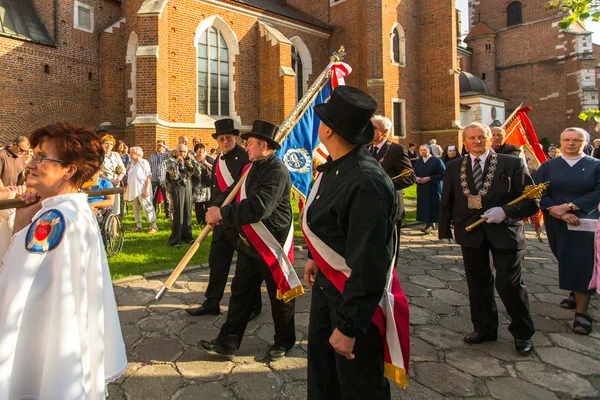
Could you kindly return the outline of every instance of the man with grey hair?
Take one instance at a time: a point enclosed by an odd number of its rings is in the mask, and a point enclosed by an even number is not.
[[[595,139],[593,142],[593,147],[594,147],[592,155],[593,158],[600,159],[600,139]]]
[[[431,154],[439,158],[441,158],[443,151],[442,147],[438,145],[436,139],[431,139],[429,143],[431,150]]]
[[[492,147],[494,151],[498,154],[504,154],[519,157],[521,152],[520,148],[511,144],[506,143],[506,132],[503,128],[499,127],[491,127],[492,139]]]
[[[524,200],[512,205],[507,204],[522,195],[525,186],[533,183],[522,158],[491,152],[492,136],[489,126],[474,122],[463,130],[463,140],[469,155],[447,163],[443,184],[440,210],[439,239],[452,239],[451,224],[453,224],[456,242],[461,245],[469,293],[471,320],[474,326],[474,332],[464,337],[464,341],[469,344],[479,344],[485,341],[496,341],[498,334],[498,312],[494,296],[494,278],[490,265],[490,251],[496,271],[496,288],[511,319],[509,330],[514,337],[515,347],[520,354],[527,355],[533,351],[531,337],[535,331],[529,308],[528,295],[521,276],[521,264],[525,253],[526,243],[523,219],[536,213],[538,209],[537,200]],[[469,231],[465,229],[481,218],[487,219],[485,223]]]
[[[17,185],[19,178],[19,174],[24,171],[27,160],[30,147],[27,137],[23,136],[17,136],[9,146],[0,151],[0,182],[5,186],[12,186]]]
[[[390,133],[392,129],[392,123],[390,119],[382,115],[376,115],[370,118],[375,130],[373,139],[368,148],[378,162],[392,180],[397,193],[399,206],[398,215],[398,220],[396,226],[398,236],[397,247],[398,251],[400,247],[400,232],[403,219],[406,213],[403,199],[404,189],[414,184],[416,179],[409,156],[408,151],[403,145],[392,142],[389,138]],[[405,176],[400,177],[401,173]]]
[[[170,184],[170,188],[172,204],[172,212],[173,218],[171,235],[168,241],[169,245],[176,248],[180,248],[180,242],[191,244],[195,241],[192,235],[192,201],[191,192],[192,188],[190,179],[192,175],[200,176],[201,170],[198,163],[188,152],[188,147],[184,144],[179,144],[173,152],[173,154],[166,163],[166,177]]]

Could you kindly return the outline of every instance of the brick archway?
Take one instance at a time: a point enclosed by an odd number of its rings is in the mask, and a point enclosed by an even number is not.
[[[67,121],[76,124],[92,127],[96,127],[99,122],[98,113],[90,107],[77,103],[65,101],[55,101],[46,103],[36,107],[22,114],[10,125],[0,133],[0,143],[7,143],[19,135],[23,135],[27,136],[36,128],[58,121]]]

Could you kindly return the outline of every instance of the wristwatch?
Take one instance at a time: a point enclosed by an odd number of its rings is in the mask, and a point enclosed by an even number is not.
[[[571,202],[567,203],[567,205],[571,211],[574,211],[574,206],[576,206],[572,203]]]

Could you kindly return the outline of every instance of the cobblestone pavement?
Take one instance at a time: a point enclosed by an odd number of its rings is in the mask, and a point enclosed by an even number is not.
[[[404,391],[393,385],[392,397],[406,399],[541,399],[600,398],[600,326],[589,336],[581,336],[571,332],[569,325],[575,314],[558,306],[567,293],[558,289],[556,262],[547,245],[538,243],[533,234],[528,232],[529,246],[523,267],[525,280],[530,296],[530,305],[537,331],[533,338],[535,352],[526,358],[517,354],[507,328],[508,318],[500,299],[501,325],[499,341],[472,346],[463,343],[463,335],[471,331],[467,291],[459,246],[439,243],[434,234],[424,235],[416,228],[403,229],[401,254],[397,267],[404,291],[409,299],[411,311],[411,362],[409,388]],[[306,399],[306,340],[309,317],[310,293],[297,299],[296,317],[298,344],[283,360],[267,363],[263,357],[274,336],[269,301],[263,286],[263,313],[249,324],[242,346],[232,363],[207,354],[198,345],[199,340],[215,338],[226,314],[220,316],[190,317],[182,308],[201,302],[207,284],[208,269],[185,272],[159,303],[151,301],[167,276],[152,278],[134,277],[114,283],[129,362],[127,373],[109,387],[111,399],[282,399]],[[307,254],[296,251],[296,269],[301,277]],[[600,302],[593,298],[591,314],[596,321],[600,320]],[[226,311],[229,297],[229,285],[221,308]]]

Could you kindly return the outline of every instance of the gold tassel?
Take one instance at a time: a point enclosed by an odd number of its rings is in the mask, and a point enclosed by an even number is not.
[[[406,389],[408,386],[408,379],[407,374],[405,369],[396,366],[390,363],[384,363],[384,376],[391,381],[395,382],[399,387]]]
[[[298,287],[292,288],[284,294],[282,294],[278,289],[277,291],[276,298],[279,300],[283,300],[285,304],[286,303],[297,297],[298,297],[304,294],[304,289],[302,285],[299,285]]]

